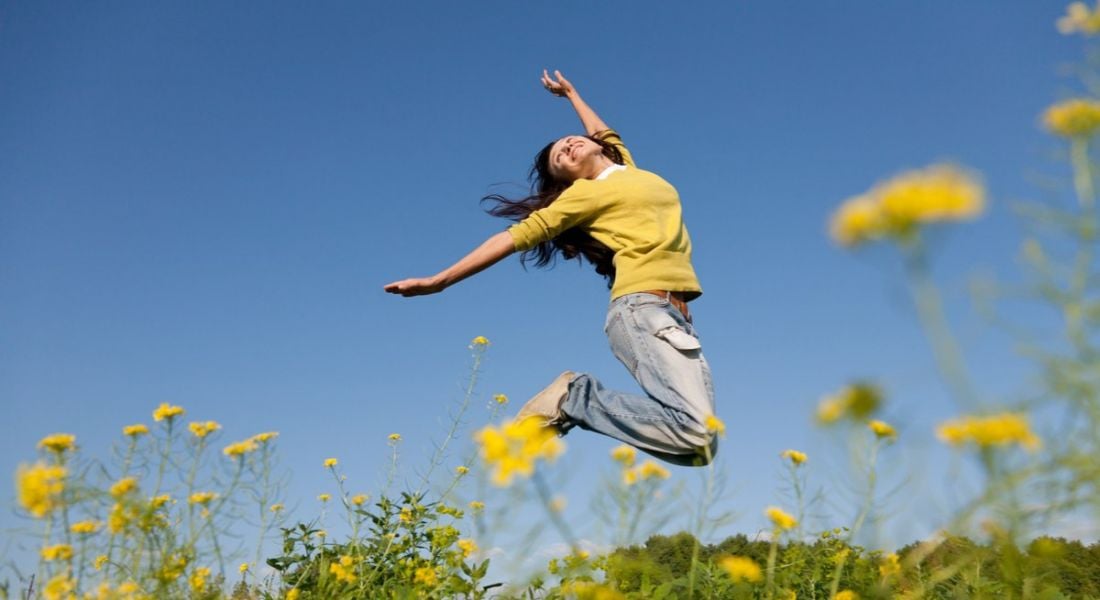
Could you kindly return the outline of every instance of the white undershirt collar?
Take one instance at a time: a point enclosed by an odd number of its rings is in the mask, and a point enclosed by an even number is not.
[[[605,179],[612,173],[621,170],[626,170],[626,165],[613,164],[606,168],[599,174],[595,177],[595,180],[601,180]]]

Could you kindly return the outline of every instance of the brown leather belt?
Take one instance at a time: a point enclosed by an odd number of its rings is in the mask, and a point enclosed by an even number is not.
[[[692,323],[692,318],[688,306],[687,300],[682,292],[663,290],[644,290],[637,293],[647,293],[665,298],[680,311],[688,323]]]

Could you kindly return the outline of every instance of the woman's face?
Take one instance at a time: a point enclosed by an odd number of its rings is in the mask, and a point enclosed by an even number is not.
[[[587,137],[576,135],[562,137],[552,145],[548,159],[549,172],[556,178],[573,181],[586,176],[590,173],[601,155],[603,150],[601,146]]]

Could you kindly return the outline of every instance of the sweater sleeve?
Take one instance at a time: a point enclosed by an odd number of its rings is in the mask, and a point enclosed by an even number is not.
[[[590,222],[602,209],[607,200],[596,192],[601,187],[599,183],[583,179],[575,182],[546,207],[533,212],[522,221],[508,228],[517,251],[526,251],[541,243],[548,241],[570,228]]]
[[[611,144],[617,148],[621,154],[625,164],[631,166],[635,166],[631,153],[627,149],[618,133],[612,129],[605,129],[595,133],[591,136]]]

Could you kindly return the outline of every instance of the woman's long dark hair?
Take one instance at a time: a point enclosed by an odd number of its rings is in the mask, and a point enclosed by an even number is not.
[[[615,252],[578,227],[574,227],[561,233],[554,239],[540,244],[522,253],[520,258],[524,267],[531,258],[537,268],[554,264],[558,252],[567,260],[584,258],[595,267],[596,272],[606,279],[608,288],[612,287],[615,275],[615,269],[612,260]],[[482,202],[489,201],[497,203],[486,211],[490,214],[519,222],[535,211],[548,206],[574,182],[554,177],[549,170],[550,151],[556,140],[544,147],[535,157],[534,163],[528,174],[530,192],[527,196],[517,199],[511,199],[499,194],[491,194],[482,198]],[[585,136],[601,146],[604,155],[616,164],[624,164],[621,153],[615,146],[591,136]]]

